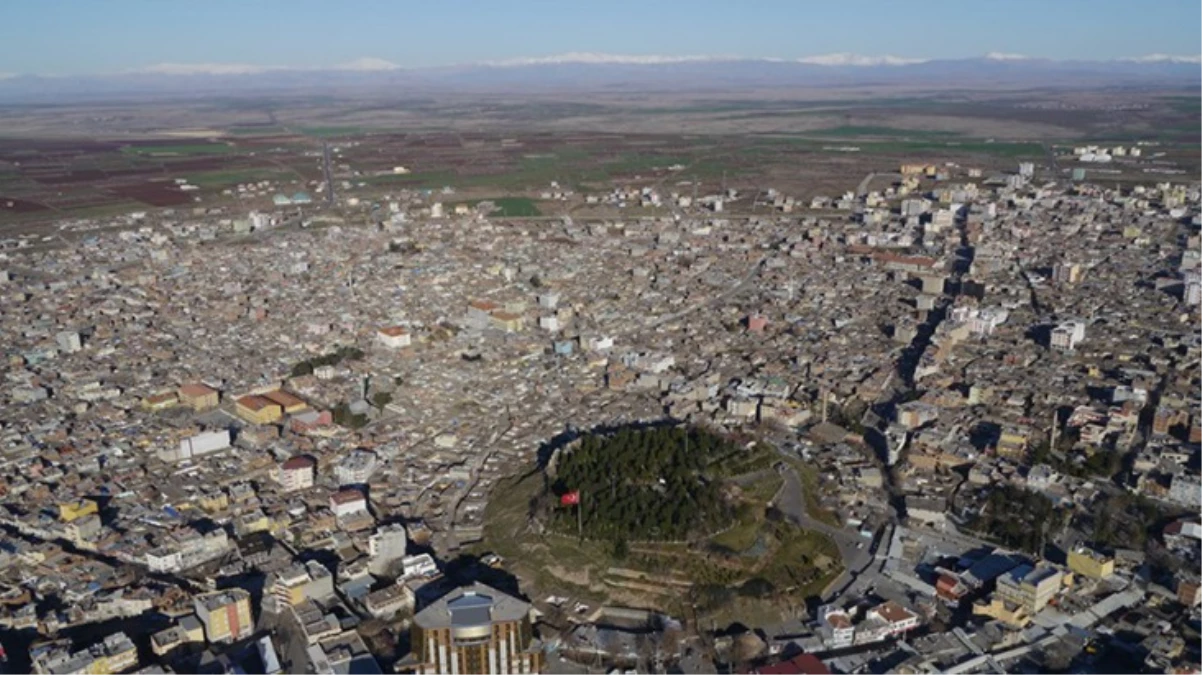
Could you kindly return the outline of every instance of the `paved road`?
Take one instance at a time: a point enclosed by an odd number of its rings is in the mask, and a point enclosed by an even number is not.
[[[781,472],[784,479],[784,485],[776,501],[776,506],[792,521],[803,528],[820,532],[828,536],[835,542],[843,559],[844,571],[828,588],[834,589],[828,596],[835,596],[862,572],[871,566],[873,557],[869,550],[871,542],[867,539],[842,528],[838,528],[814,519],[806,511],[803,483],[793,468],[788,466]]]

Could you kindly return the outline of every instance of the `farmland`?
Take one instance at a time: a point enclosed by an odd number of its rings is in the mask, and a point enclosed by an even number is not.
[[[603,194],[618,186],[653,185],[665,194],[733,189],[754,194],[770,187],[805,198],[845,189],[868,173],[894,171],[901,162],[957,162],[992,172],[1012,170],[1017,161],[1046,162],[1052,149],[1064,156],[1074,144],[1150,142],[1159,146],[1124,174],[1097,174],[1097,179],[1125,183],[1147,179],[1144,166],[1195,173],[1198,166],[1197,100],[1176,91],[1142,93],[1133,107],[1121,92],[870,95],[853,96],[816,92],[782,93],[776,98],[740,96],[726,100],[702,96],[602,95],[585,102],[555,99],[338,100],[331,97],[266,100],[215,100],[204,103],[108,104],[99,118],[86,106],[7,111],[0,146],[0,220],[24,223],[121,209],[219,205],[239,201],[249,208],[271,208],[271,194],[314,190],[322,179],[321,154],[325,142],[333,147],[335,180],[370,199],[402,191],[454,189],[450,204],[488,199],[502,205],[499,217],[519,217],[546,210],[514,199],[536,200],[554,183],[578,194]],[[166,120],[192,131],[165,132]],[[1125,105],[1121,116],[1109,113],[1111,107]],[[617,215],[591,206],[587,213]],[[262,182],[252,192],[236,188]]]

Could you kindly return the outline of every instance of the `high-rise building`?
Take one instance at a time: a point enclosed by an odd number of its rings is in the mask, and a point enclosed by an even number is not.
[[[529,604],[483,584],[477,583],[469,587],[457,589],[422,609],[414,616],[411,639],[412,653],[399,664],[399,669],[420,674],[432,673],[490,674],[497,673],[537,673],[542,669],[544,660],[541,644],[534,636]]]
[[[206,638],[210,643],[232,642],[248,637],[255,631],[251,610],[249,592],[241,589],[228,589],[220,592],[198,596],[193,600],[197,616],[203,625]]]
[[[405,558],[408,539],[403,525],[396,523],[380,527],[368,540],[370,563],[370,571],[377,576],[384,575],[395,562]]]
[[[1051,333],[1051,348],[1064,351],[1074,351],[1076,347],[1085,337],[1085,323],[1082,321],[1067,321],[1054,328]]]
[[[1054,265],[1052,276],[1054,282],[1064,284],[1074,284],[1080,281],[1081,277],[1081,265],[1073,263],[1062,262]]]
[[[1185,273],[1185,284],[1183,293],[1185,302],[1190,305],[1197,305],[1202,303],[1202,275],[1197,271],[1192,270]]]

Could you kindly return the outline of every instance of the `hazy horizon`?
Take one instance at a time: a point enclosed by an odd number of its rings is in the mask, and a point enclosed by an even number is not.
[[[567,60],[578,62],[659,63],[712,58],[775,59],[825,65],[899,65],[919,61],[992,56],[1003,59],[1108,60],[1173,59],[1198,62],[1202,53],[1202,5],[1188,0],[1162,0],[1140,4],[1110,0],[1063,0],[1052,4],[1027,0],[988,4],[933,0],[920,6],[864,0],[825,4],[762,0],[747,7],[713,1],[643,3],[621,0],[600,5],[565,5],[538,0],[501,3],[453,1],[438,4],[364,1],[338,6],[307,0],[237,3],[225,0],[194,4],[117,0],[98,4],[71,0],[53,3],[17,1],[5,5],[9,25],[22,27],[0,45],[0,75],[78,76],[144,72],[171,74],[258,72],[277,69],[322,69],[379,70],[475,64],[517,64]]]

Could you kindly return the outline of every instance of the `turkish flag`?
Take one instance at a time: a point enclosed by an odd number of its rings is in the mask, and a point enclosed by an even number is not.
[[[580,501],[580,496],[579,491],[574,491],[563,494],[561,497],[561,505],[563,506],[578,505]]]

